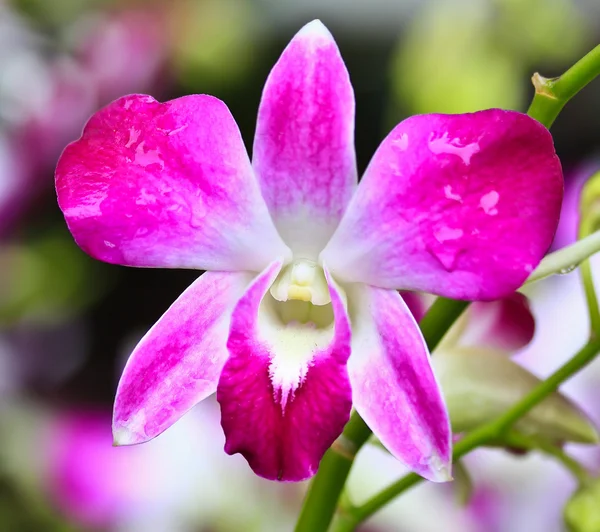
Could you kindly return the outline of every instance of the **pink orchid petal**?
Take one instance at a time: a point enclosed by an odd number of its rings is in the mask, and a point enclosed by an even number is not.
[[[328,339],[306,325],[277,322],[265,307],[264,298],[269,298],[268,290],[280,268],[280,264],[273,264],[254,281],[233,312],[228,347],[231,354],[222,372],[217,391],[217,398],[221,406],[223,427],[226,437],[225,451],[230,454],[240,453],[245,457],[256,474],[269,479],[296,481],[306,479],[314,474],[324,453],[339,435],[348,419],[351,408],[351,393],[346,367],[350,346],[350,326],[341,298],[333,284],[329,283],[334,317]]]
[[[518,288],[540,261],[550,246],[559,218],[563,186],[560,162],[555,154],[551,135],[541,124],[521,113],[493,109],[470,114],[414,116],[399,124],[379,147],[336,233],[322,254],[322,260],[328,264],[337,279],[364,282],[378,287],[413,289],[459,299],[495,299],[509,294]]]
[[[353,334],[352,351],[348,364],[354,407],[388,450],[398,459],[415,472],[432,481],[440,482],[450,480],[451,446],[451,431],[446,408],[437,382],[432,370],[428,351],[415,320],[398,292],[356,284],[347,294],[353,310],[351,314]]]
[[[192,284],[175,302],[142,339],[129,358],[118,386],[114,407],[113,430],[116,444],[125,445],[144,442],[157,436],[178,420],[192,407],[216,391],[219,376],[228,355],[226,345],[231,311],[252,279],[252,275],[248,273],[207,272]]]
[[[193,95],[161,103],[146,95],[130,95],[115,101],[95,114],[88,122],[81,138],[68,146],[59,160],[56,173],[58,199],[70,229],[79,245],[93,257],[109,262],[133,266],[207,269],[212,270],[260,270],[278,256],[285,255],[286,249],[271,221],[257,184],[237,126],[224,103],[210,96]]]
[[[318,19],[304,26],[291,41],[268,77],[260,105],[253,154],[253,164],[260,182],[262,192],[277,227],[284,240],[298,254],[316,258],[334,231],[354,191],[357,180],[354,146],[354,96],[348,73],[333,37]]]
[[[530,308],[527,296],[517,292],[507,297],[492,302],[475,302],[469,308],[465,316],[466,326],[459,341],[460,345],[466,347],[484,347],[504,351],[510,354],[526,346],[533,338],[535,330],[535,320]]]

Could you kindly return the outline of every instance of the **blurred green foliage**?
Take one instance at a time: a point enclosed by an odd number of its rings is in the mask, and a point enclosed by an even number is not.
[[[470,112],[493,107],[523,110],[532,91],[525,82],[533,69],[543,64],[567,64],[586,48],[590,35],[587,22],[571,0],[485,0],[461,1],[439,0],[425,4],[398,45],[392,65],[392,89],[396,105],[406,107],[410,114],[434,112],[453,113]]]

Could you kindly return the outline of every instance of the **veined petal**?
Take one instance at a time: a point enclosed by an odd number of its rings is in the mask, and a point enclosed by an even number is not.
[[[116,444],[123,445],[140,443],[155,437],[168,428],[196,404],[216,391],[219,376],[228,355],[226,347],[231,311],[252,279],[252,275],[248,273],[207,272],[192,284],[174,303],[142,339],[129,358],[118,386],[114,407],[113,432]]]
[[[520,293],[516,292],[506,297],[498,300],[487,302],[475,302],[467,310],[464,317],[467,323],[458,342],[461,347],[482,347],[499,350],[510,354],[526,346],[533,338],[535,330],[535,320],[530,308],[527,297]]]
[[[419,329],[407,306],[397,292],[356,284],[350,287],[348,293],[353,332],[352,351],[348,364],[354,407],[379,439],[392,454],[411,469],[429,480],[438,482],[450,480],[451,446],[451,432],[447,413],[438,384],[432,371],[428,351]]]
[[[56,172],[56,184],[59,203],[71,231],[80,247],[94,257],[108,262],[132,266],[206,269],[211,270],[261,270],[277,256],[283,256],[288,252],[275,229],[262,198],[237,126],[224,103],[210,96],[192,95],[161,103],[146,95],[130,95],[119,99],[99,111],[88,121],[81,138],[68,146],[59,160]]]
[[[264,478],[288,481],[304,480],[314,474],[324,453],[341,432],[349,417],[351,406],[351,392],[347,374],[346,363],[350,349],[350,327],[340,292],[329,279],[329,287],[332,301],[328,312],[333,313],[329,318],[317,317],[331,322],[326,325],[291,322],[285,323],[277,312],[283,308],[267,291],[280,270],[280,264],[273,264],[256,279],[238,303],[233,313],[228,344],[230,356],[222,372],[217,391],[217,398],[221,406],[222,424],[226,438],[225,451],[230,454],[241,453],[256,473]]]
[[[354,96],[348,73],[333,37],[320,21],[315,20],[300,30],[289,44],[268,77],[260,105],[253,154],[253,163],[265,199],[278,230],[295,255],[315,259],[333,233],[355,188],[357,180],[354,146]]]
[[[413,116],[397,126],[379,147],[338,229],[321,256],[336,277],[345,281],[362,282],[381,287],[419,290],[459,299],[495,299],[515,291],[537,265],[550,246],[559,218],[563,186],[561,166],[555,154],[551,134],[540,123],[521,113],[492,109],[471,114]]]

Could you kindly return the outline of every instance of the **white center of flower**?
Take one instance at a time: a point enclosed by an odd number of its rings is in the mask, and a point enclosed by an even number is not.
[[[334,318],[329,289],[323,269],[313,261],[302,259],[296,259],[282,270],[263,299],[259,313],[259,325],[263,338],[267,339],[273,354],[269,368],[270,376],[273,384],[275,400],[285,409],[288,400],[294,397],[295,392],[303,383],[315,354],[327,349],[334,335]]]
[[[327,283],[323,269],[317,264],[311,261],[304,259],[297,259],[283,269],[271,287],[270,292],[274,299],[284,302],[292,300],[309,302],[317,306],[321,306],[329,304],[331,300]]]

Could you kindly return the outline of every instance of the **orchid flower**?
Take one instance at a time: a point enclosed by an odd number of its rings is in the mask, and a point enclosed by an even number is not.
[[[556,228],[562,196],[562,172],[548,129],[522,113],[494,109],[467,115],[416,115],[397,125],[377,150],[358,187],[353,139],[355,104],[349,76],[333,38],[319,20],[306,25],[290,42],[267,79],[259,109],[251,164],[237,127],[225,104],[212,96],[192,95],[161,103],[146,95],[127,95],[99,111],[88,121],[81,138],[66,148],[56,170],[58,201],[79,247],[100,260],[130,266],[208,270],[185,291],[138,344],[124,369],[115,400],[113,427],[116,444],[136,444],[158,436],[198,402],[217,391],[228,454],[241,453],[258,475],[271,479],[300,480],[313,476],[325,451],[341,433],[353,405],[380,440],[399,460],[430,481],[450,479],[451,433],[446,410],[421,332],[397,289],[418,290],[459,299],[496,299],[518,288],[547,251]]]

